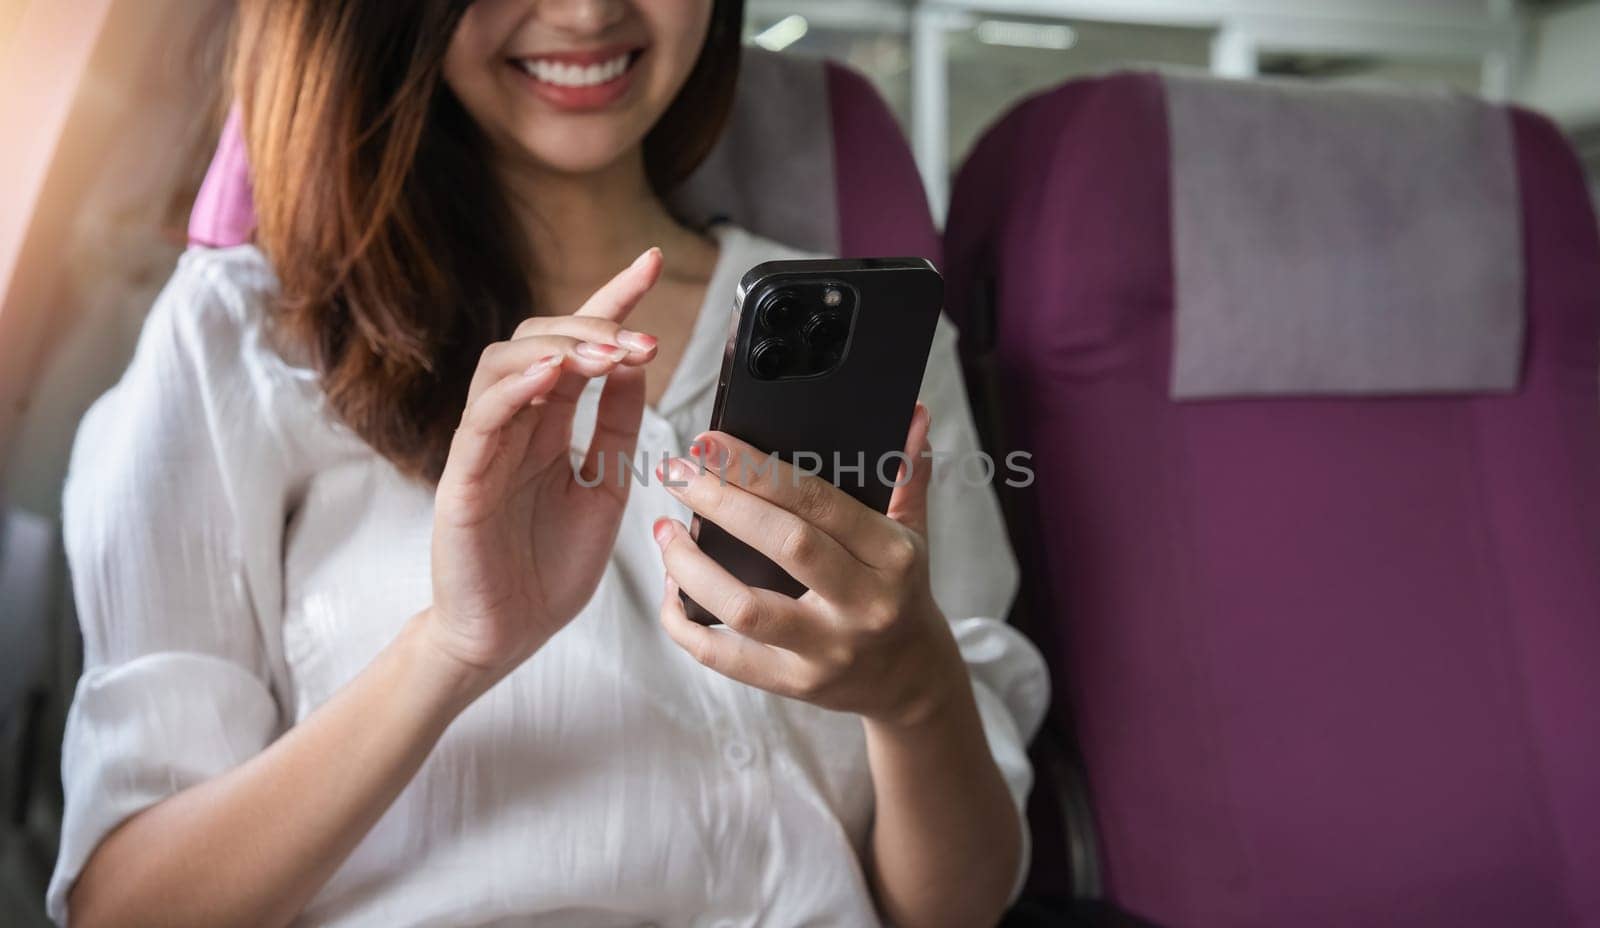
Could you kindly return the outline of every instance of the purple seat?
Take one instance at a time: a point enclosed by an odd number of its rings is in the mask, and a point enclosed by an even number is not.
[[[719,146],[676,196],[676,205],[694,221],[725,217],[760,235],[806,249],[843,256],[917,255],[938,261],[941,244],[913,158],[893,114],[869,82],[858,73],[836,63],[745,49],[739,88],[732,114]],[[250,241],[255,224],[246,151],[236,110],[226,122],[219,146],[191,214],[190,244],[205,247],[225,247]]]
[[[1170,394],[1174,307],[1168,120],[1160,77],[1122,74],[1070,83],[1022,103],[984,136],[958,177],[946,233],[948,296],[973,370],[991,370],[1004,445],[1033,452],[1038,481],[1014,509],[1036,632],[1056,674],[1056,719],[1074,731],[1087,775],[1107,896],[1124,909],[1164,925],[1600,926],[1600,241],[1577,159],[1550,121],[1519,109],[1509,113],[1522,208],[1527,334],[1521,385],[1512,395],[1175,401]],[[1060,868],[1034,871],[1035,890],[1062,889]]]

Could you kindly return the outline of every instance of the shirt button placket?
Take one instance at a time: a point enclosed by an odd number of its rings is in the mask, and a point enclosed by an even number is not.
[[[745,688],[734,695],[727,727],[717,730],[725,768],[741,785],[734,793],[743,797],[742,810],[743,829],[739,845],[741,858],[753,863],[767,859],[767,828],[771,816],[772,800],[770,776],[757,769],[770,761],[762,735],[770,729],[773,719],[763,694]],[[707,917],[709,928],[742,928],[750,923],[748,918],[736,917],[759,911],[761,906],[756,897],[756,886],[739,887],[739,892],[726,900],[731,908]],[[750,894],[741,905],[741,894]]]
[[[723,755],[726,761],[731,768],[738,771],[748,768],[755,758],[755,750],[748,742],[741,740],[730,740],[723,745]]]

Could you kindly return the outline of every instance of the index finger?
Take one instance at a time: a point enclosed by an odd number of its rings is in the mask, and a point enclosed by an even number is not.
[[[653,286],[659,277],[662,267],[662,254],[659,247],[651,247],[593,294],[574,315],[599,318],[615,322],[622,322],[639,301]]]

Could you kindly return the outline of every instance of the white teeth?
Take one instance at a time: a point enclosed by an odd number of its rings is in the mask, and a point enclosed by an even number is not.
[[[519,60],[519,64],[525,72],[537,80],[558,86],[583,87],[599,85],[615,79],[628,69],[629,55],[624,53],[608,61],[584,66],[564,64],[548,59],[533,58]]]

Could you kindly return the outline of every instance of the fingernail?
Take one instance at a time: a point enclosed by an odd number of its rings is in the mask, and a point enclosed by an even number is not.
[[[652,246],[635,259],[632,266],[636,267],[646,261],[653,253],[658,255],[662,252],[659,246]]]
[[[594,360],[614,362],[623,360],[627,355],[627,350],[618,347],[589,342],[579,342],[574,349],[574,353],[582,357]]]
[[[672,520],[666,517],[657,519],[653,524],[652,533],[658,544],[663,547],[667,545],[671,539],[674,532]]]
[[[728,450],[708,435],[700,435],[691,446],[690,453],[701,460],[704,466],[720,472],[724,469],[728,459]]]
[[[674,485],[680,487],[693,480],[696,475],[695,468],[683,458],[674,457],[665,460],[665,469],[666,475],[664,483],[670,487]]]
[[[619,344],[634,351],[647,352],[655,348],[657,344],[657,340],[654,336],[624,329],[617,332],[617,340]]]
[[[561,355],[549,355],[538,360],[524,372],[524,376],[531,377],[538,376],[561,362]]]

